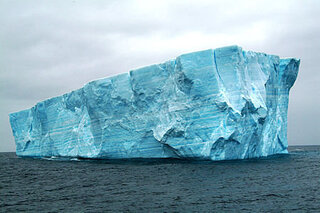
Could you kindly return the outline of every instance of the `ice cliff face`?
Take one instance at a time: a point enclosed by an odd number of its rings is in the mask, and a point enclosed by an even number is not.
[[[16,152],[18,156],[31,156],[36,157],[61,156],[116,159],[127,158],[186,158],[220,160],[252,158],[287,152],[287,112],[289,91],[296,79],[300,61],[296,59],[281,59],[277,56],[243,50],[236,46],[226,47],[185,54],[164,63],[141,68],[120,75],[91,82],[78,90],[40,102],[30,109],[10,114],[10,120],[16,144]]]

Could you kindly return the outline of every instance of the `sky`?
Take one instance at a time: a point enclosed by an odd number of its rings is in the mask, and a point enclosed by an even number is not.
[[[126,72],[138,67],[162,62],[176,57],[183,53],[232,45],[238,45],[245,49],[288,57],[301,58],[301,63],[298,78],[290,93],[288,119],[288,145],[320,145],[318,134],[320,130],[320,72],[318,63],[320,62],[320,0],[291,0],[261,1],[255,0],[187,1],[165,1],[127,1],[123,0],[89,1],[72,0],[38,1],[0,0],[0,152],[16,150],[12,134],[8,114],[34,106],[39,101],[77,89],[92,80]]]

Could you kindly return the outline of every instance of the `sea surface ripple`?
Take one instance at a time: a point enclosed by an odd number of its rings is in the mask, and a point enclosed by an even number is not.
[[[296,210],[300,212],[320,212],[320,146],[294,146],[289,148],[290,155],[279,155],[266,158],[236,161],[207,162],[172,160],[151,160],[117,161],[51,158],[43,159],[18,158],[14,153],[0,153],[0,212],[15,212],[19,211],[38,212],[194,212],[284,212]]]

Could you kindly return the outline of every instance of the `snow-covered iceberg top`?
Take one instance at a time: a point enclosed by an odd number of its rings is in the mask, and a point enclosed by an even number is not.
[[[72,92],[40,102],[30,109],[10,114],[10,120],[16,144],[16,152],[18,156],[46,157],[55,156],[112,159],[137,158],[188,158],[210,160],[240,159],[258,157],[287,152],[287,114],[289,91],[296,79],[300,61],[296,59],[281,59],[277,56],[242,50],[238,45],[184,54],[164,63],[148,66],[115,76],[90,82],[82,88]]]

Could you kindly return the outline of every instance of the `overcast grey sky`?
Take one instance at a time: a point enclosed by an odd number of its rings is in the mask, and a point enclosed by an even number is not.
[[[194,51],[236,44],[247,50],[259,51],[286,57],[294,57],[302,59],[298,78],[290,94],[288,121],[288,137],[289,145],[306,144],[320,144],[318,135],[320,131],[320,73],[319,69],[320,55],[320,1],[315,0],[261,1],[238,0],[204,1],[167,1],[163,0],[151,1],[82,1],[78,0],[68,1],[30,1],[0,0],[0,151],[16,151],[8,117],[8,113],[32,107],[36,102],[80,88],[88,81],[125,72],[137,67],[165,61],[186,52]]]

